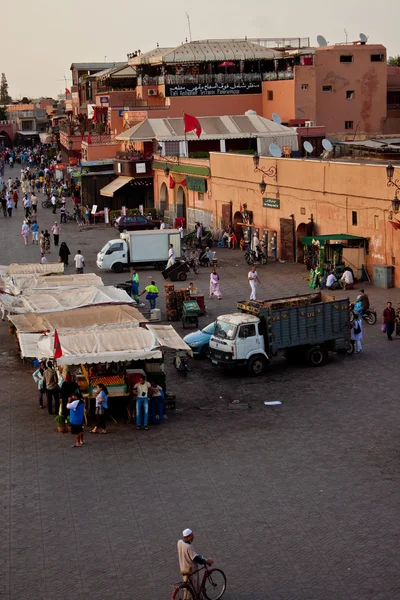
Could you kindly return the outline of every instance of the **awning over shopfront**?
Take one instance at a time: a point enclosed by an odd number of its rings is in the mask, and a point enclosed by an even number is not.
[[[113,197],[116,191],[117,191],[124,186],[132,181],[133,179],[132,177],[120,176],[104,187],[100,191],[100,195],[108,197]]]
[[[39,136],[40,136],[40,140],[42,144],[52,144],[53,140],[53,138],[52,134],[44,133],[40,133]]]
[[[19,333],[36,333],[57,330],[58,332],[68,330],[76,330],[74,331],[103,328],[133,327],[141,323],[148,321],[137,308],[126,305],[115,305],[111,306],[97,306],[95,310],[89,307],[72,310],[68,310],[61,312],[51,312],[42,314],[28,313],[21,315],[10,315],[9,319],[14,325]]]
[[[352,241],[357,242],[355,241],[361,242],[365,241],[365,238],[357,236],[346,234],[329,234],[331,235],[312,236],[302,237],[301,241],[303,245],[310,245],[314,242],[319,242],[320,244],[324,244],[330,241],[338,241],[336,242],[345,241]]]
[[[188,346],[175,330],[172,325],[153,325],[147,324],[146,328],[153,332],[160,346],[167,347],[176,350],[185,350],[189,353],[192,354],[191,348]]]
[[[98,275],[92,273],[86,274],[60,275],[52,275],[51,277],[43,276],[33,276],[25,274],[21,275],[15,275],[5,278],[5,288],[7,292],[16,295],[22,294],[26,295],[30,293],[37,293],[37,290],[43,290],[48,289],[54,290],[58,288],[69,289],[94,286],[95,287],[105,286],[102,280]]]

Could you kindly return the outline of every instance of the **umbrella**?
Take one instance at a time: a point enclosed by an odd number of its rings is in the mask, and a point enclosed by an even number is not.
[[[230,61],[225,61],[221,63],[217,66],[222,67],[229,67],[236,66],[234,62]]]

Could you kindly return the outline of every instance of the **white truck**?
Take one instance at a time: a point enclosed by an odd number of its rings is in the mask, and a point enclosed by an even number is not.
[[[121,273],[123,269],[131,266],[138,267],[154,266],[156,269],[163,270],[166,266],[168,259],[169,245],[172,244],[175,251],[176,259],[180,258],[181,252],[181,236],[179,230],[167,229],[161,230],[151,230],[121,233],[119,239],[112,239],[103,247],[97,255],[96,263],[98,268],[102,270],[111,270],[117,273]]]

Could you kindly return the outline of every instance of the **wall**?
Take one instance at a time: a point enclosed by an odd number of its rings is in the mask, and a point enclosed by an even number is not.
[[[126,106],[134,106],[136,101],[136,91],[131,90],[127,91],[98,92],[95,97],[95,102],[96,106],[106,106],[117,107],[122,108]],[[110,100],[105,103],[100,103],[100,98],[107,98]]]
[[[381,132],[383,121],[386,115],[387,69],[386,59],[382,62],[371,62],[371,54],[382,54],[386,57],[386,49],[380,45],[349,45],[316,48],[314,59],[316,78],[316,100],[317,110],[316,121],[318,125],[325,125],[328,134],[346,133],[351,140],[355,132],[372,134]],[[340,55],[353,55],[353,63],[340,63]],[[354,99],[350,100],[346,99],[346,90],[355,90]],[[345,130],[345,121],[353,121],[355,129]],[[332,85],[332,92],[323,92],[322,88],[326,85]]]
[[[268,119],[272,119],[272,113],[278,113],[284,123],[295,117],[295,111],[294,94],[295,84],[294,80],[280,80],[276,81],[268,81],[262,83],[262,116]],[[268,100],[268,90],[273,93],[273,100]]]
[[[294,217],[296,227],[302,223],[307,224],[312,214],[317,234],[346,233],[369,238],[370,251],[367,257],[368,272],[372,278],[374,264],[393,264],[395,268],[395,285],[400,288],[400,230],[396,231],[388,221],[394,190],[387,187],[386,165],[376,165],[293,159],[275,159],[261,158],[259,165],[267,169],[271,166],[277,166],[277,181],[266,177],[267,189],[263,196],[280,200],[280,209],[263,208],[259,186],[260,174],[254,172],[252,157],[215,153],[210,154],[211,175],[210,193],[205,196],[204,209],[215,213],[214,222],[219,224],[222,213],[222,205],[232,201],[233,215],[244,203],[253,211],[255,226],[278,231],[278,248],[281,248],[280,229],[280,219]],[[352,211],[357,212],[357,226],[352,225]]]
[[[326,125],[323,123],[317,123],[316,94],[316,85],[315,68],[313,64],[309,66],[301,66],[295,67],[294,71],[295,81],[294,79],[295,87],[294,93],[295,95],[295,118],[313,121],[319,125]],[[303,85],[308,85],[308,89],[302,89]]]
[[[93,145],[86,143],[88,142],[83,141],[81,145],[82,151],[82,157],[84,156],[86,161],[90,161],[99,160],[107,158],[115,158],[117,151],[121,151],[121,143],[113,143],[101,145]]]

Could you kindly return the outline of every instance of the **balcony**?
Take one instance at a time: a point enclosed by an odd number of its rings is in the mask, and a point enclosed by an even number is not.
[[[287,70],[283,71],[275,71],[263,73],[263,81],[267,81],[288,80],[293,80],[294,78],[294,72],[291,70]]]
[[[262,78],[260,73],[249,73],[221,74],[204,74],[192,75],[188,74],[180,75],[174,75],[168,74],[155,77],[151,77],[146,75],[138,76],[138,85],[170,85],[199,84],[212,84],[217,83],[222,84],[227,83],[250,82],[260,82]]]
[[[101,135],[97,134],[90,134],[90,144],[89,144],[87,135],[81,140],[91,146],[101,146],[115,144],[115,143],[120,144],[120,142],[115,141],[115,135],[113,134],[105,134]]]

